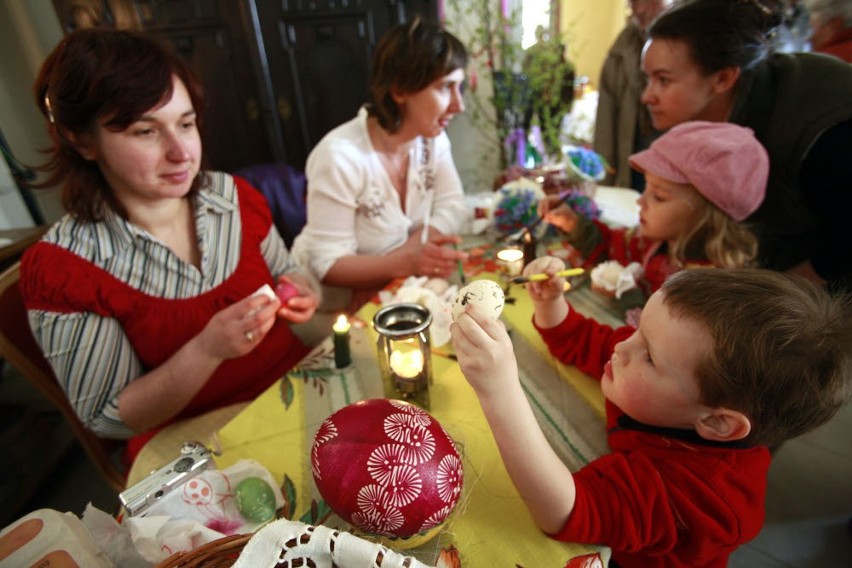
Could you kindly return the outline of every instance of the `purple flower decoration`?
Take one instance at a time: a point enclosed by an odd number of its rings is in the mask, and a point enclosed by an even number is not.
[[[582,191],[575,189],[570,189],[566,191],[569,194],[565,202],[569,206],[578,214],[588,219],[594,220],[599,219],[601,212],[596,203],[587,195]],[[564,192],[559,195],[565,195]]]
[[[498,230],[504,233],[512,233],[528,225],[534,221],[537,215],[537,199],[534,191],[530,189],[512,189],[504,187],[499,190],[501,196],[494,211],[495,225]]]
[[[501,233],[511,234],[531,224],[537,217],[537,208],[538,200],[534,191],[530,189],[513,189],[504,187],[499,190],[501,196],[494,211],[495,226]],[[577,189],[569,189],[559,194],[562,196],[569,195],[564,202],[580,215],[592,220],[600,218],[600,210],[595,202],[582,191]],[[553,235],[557,233],[552,227],[542,224],[542,228],[546,227],[546,235]]]

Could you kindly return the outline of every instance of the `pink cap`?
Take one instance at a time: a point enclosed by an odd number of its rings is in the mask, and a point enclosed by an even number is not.
[[[769,168],[769,160],[767,152],[755,137],[752,130],[732,123],[720,122],[692,121],[674,126],[653,142],[648,149],[629,156],[629,161],[634,168],[642,173],[650,172],[662,178],[675,183],[692,185],[705,197],[737,221],[742,221],[757,209],[765,197]]]

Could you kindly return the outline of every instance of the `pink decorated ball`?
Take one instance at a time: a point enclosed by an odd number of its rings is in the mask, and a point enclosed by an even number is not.
[[[425,533],[444,522],[459,500],[463,482],[463,465],[452,440],[437,421],[421,408],[400,400],[372,399],[351,404],[337,411],[324,421],[315,435],[311,456],[312,471],[318,490],[329,507],[342,518],[364,532],[378,535],[403,538]]]

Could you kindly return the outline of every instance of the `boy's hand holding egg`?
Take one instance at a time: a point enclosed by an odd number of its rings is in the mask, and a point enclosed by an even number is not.
[[[467,380],[480,396],[484,396],[511,383],[512,377],[512,369],[517,369],[514,359],[512,344],[505,327],[498,319],[504,307],[504,294],[499,284],[490,280],[476,280],[459,290],[452,308],[452,314],[455,321],[451,329],[453,347],[462,372]],[[464,318],[459,317],[465,312],[470,317]]]
[[[494,281],[482,279],[473,281],[459,290],[452,306],[452,318],[454,322],[466,309],[467,304],[473,306],[473,310],[482,315],[496,320],[501,316],[505,302],[504,293],[499,285]]]

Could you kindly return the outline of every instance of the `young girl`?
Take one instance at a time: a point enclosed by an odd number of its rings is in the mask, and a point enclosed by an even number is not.
[[[649,148],[630,157],[631,165],[646,176],[646,190],[639,199],[640,221],[638,229],[613,229],[602,223],[578,216],[570,207],[564,206],[549,210],[556,198],[548,197],[539,204],[539,211],[545,220],[568,233],[572,243],[584,256],[587,266],[594,266],[609,258],[626,266],[634,261],[642,266],[634,286],[620,286],[618,296],[625,311],[641,306],[649,295],[658,289],[669,275],[687,266],[746,267],[755,263],[758,246],[756,236],[741,222],[755,211],[764,198],[769,166],[767,153],[749,129],[730,123],[694,121],[675,126],[655,141]]]

